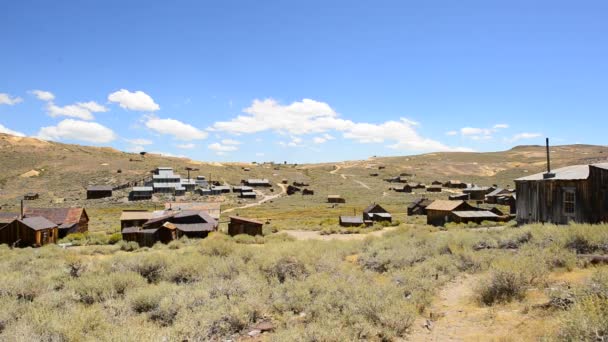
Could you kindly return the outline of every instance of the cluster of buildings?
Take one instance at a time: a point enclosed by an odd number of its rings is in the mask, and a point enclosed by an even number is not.
[[[362,215],[358,216],[339,216],[339,222],[340,226],[345,227],[371,226],[376,222],[392,222],[392,215],[382,207],[379,204],[373,203],[363,210]]]

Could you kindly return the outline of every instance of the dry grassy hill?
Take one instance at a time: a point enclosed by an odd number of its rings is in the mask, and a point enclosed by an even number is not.
[[[382,180],[387,177],[409,172],[413,181],[429,183],[434,180],[444,181],[454,179],[485,185],[497,184],[504,187],[511,185],[514,178],[545,170],[545,151],[543,146],[519,146],[507,151],[487,153],[433,153],[402,157],[373,157],[366,160],[319,164],[293,165],[258,165],[246,163],[208,163],[149,154],[143,157],[138,154],[121,152],[111,148],[90,147],[49,142],[0,134],[0,164],[5,166],[0,178],[0,205],[3,211],[17,209],[19,197],[28,192],[38,192],[42,198],[29,205],[38,206],[59,206],[84,205],[90,210],[96,210],[92,230],[109,230],[116,225],[120,209],[129,206],[153,207],[162,203],[126,203],[127,190],[116,193],[112,200],[84,201],[86,185],[105,184],[118,185],[144,178],[157,166],[170,166],[185,177],[185,167],[196,167],[201,170],[193,175],[204,175],[213,180],[234,184],[245,178],[269,178],[274,185],[285,179],[309,182],[316,196],[286,196],[269,201],[260,206],[239,209],[232,212],[264,220],[269,219],[276,229],[319,229],[336,224],[337,216],[356,213],[372,202],[380,203],[395,213],[397,218],[405,211],[404,204],[421,195],[433,198],[447,197],[447,193],[433,194],[421,193],[405,194],[389,191],[392,185]],[[608,159],[608,147],[587,145],[552,146],[552,162],[554,167],[599,161]],[[222,210],[238,207],[253,201],[239,199],[232,195],[214,199],[222,202]],[[325,203],[327,194],[339,194],[347,199],[347,204],[335,208]],[[281,190],[276,184],[272,190],[277,195]],[[252,169],[248,172],[243,170],[244,165]],[[369,173],[380,173],[375,178]]]

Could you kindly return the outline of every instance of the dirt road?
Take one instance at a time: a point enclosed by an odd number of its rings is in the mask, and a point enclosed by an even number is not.
[[[239,207],[230,208],[223,211],[223,213],[231,212],[238,209],[244,209],[253,207],[258,206],[268,201],[276,199],[286,194],[287,189],[286,185],[281,183],[277,183],[278,186],[282,189],[281,193],[272,195],[265,195],[265,194],[258,190],[253,190],[256,192],[258,196],[262,196],[262,199],[256,202],[247,204]]]

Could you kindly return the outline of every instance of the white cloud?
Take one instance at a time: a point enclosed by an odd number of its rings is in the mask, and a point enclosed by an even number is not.
[[[96,122],[92,122],[69,119],[65,119],[54,126],[42,127],[37,136],[38,138],[46,140],[77,140],[95,143],[105,143],[110,142],[116,139],[116,134],[110,129]]]
[[[131,92],[125,89],[120,90],[115,92],[108,95],[108,101],[118,103],[120,107],[128,110],[136,111],[153,112],[159,110],[160,108],[149,95],[142,91]]]
[[[155,154],[167,157],[189,159],[189,157],[184,155],[176,155],[172,153],[167,152],[153,151],[152,151],[148,153],[151,154]]]
[[[23,101],[24,100],[20,97],[11,97],[9,94],[5,93],[0,93],[0,105],[4,105],[2,104],[9,105],[14,105],[19,103]]]
[[[520,140],[531,139],[537,138],[542,136],[542,134],[540,133],[534,133],[522,132],[524,133],[515,134],[514,136],[509,139],[507,139],[507,141],[512,142],[516,142]]]
[[[12,130],[0,124],[0,133],[12,135],[21,137],[25,137],[25,134],[22,133],[17,131]]]
[[[109,110],[107,108],[93,101],[87,102],[81,102],[71,105],[67,105],[62,107],[58,106],[51,102],[47,103],[47,110],[50,116],[53,117],[63,116],[72,117],[84,120],[93,120],[94,118],[92,113],[101,112],[106,112]]]
[[[138,139],[124,139],[128,142],[135,145],[150,145],[154,142],[148,139],[136,138]]]
[[[446,132],[446,135],[451,136],[453,136],[458,135],[458,131],[454,130],[453,130]]]
[[[323,134],[322,136],[318,136],[313,138],[313,143],[318,144],[322,144],[330,140],[336,139],[334,137],[329,134]]]
[[[168,135],[172,135],[175,139],[185,141],[206,139],[208,135],[207,133],[193,126],[174,119],[161,119],[153,117],[149,117],[145,123],[146,127],[160,134]]]
[[[224,145],[220,143],[213,143],[207,146],[211,150],[218,152],[229,152],[238,150],[238,147],[233,145]]]
[[[309,134],[322,133],[326,134],[330,131],[342,132],[344,137],[364,143],[380,143],[391,140],[394,144],[387,146],[391,148],[421,150],[437,150],[446,151],[463,149],[446,146],[437,141],[420,137],[415,128],[420,124],[416,122],[402,117],[399,121],[388,121],[380,124],[364,123],[356,123],[350,120],[340,118],[336,111],[331,108],[328,104],[310,99],[306,99],[287,105],[282,105],[272,99],[254,100],[251,106],[245,109],[244,114],[236,117],[229,121],[217,122],[209,129],[237,134],[244,134],[255,133],[269,130],[292,136],[292,140],[288,142],[282,141],[278,145],[293,147],[300,146],[301,141],[294,141],[293,136]],[[331,140],[324,136],[317,136],[316,142],[320,143],[322,139]]]
[[[463,137],[478,141],[483,140],[489,140],[494,138],[494,134],[498,132],[499,130],[508,128],[510,126],[507,124],[496,124],[491,128],[487,128],[465,127],[460,129],[460,133]],[[450,131],[446,134],[451,135],[456,135],[455,131]]]
[[[187,143],[185,144],[180,144],[176,145],[177,148],[184,149],[192,149],[196,147],[196,145],[192,143]]]
[[[145,150],[144,146],[138,145],[134,145],[129,147],[125,150],[128,152],[137,153],[145,151]]]
[[[510,127],[508,124],[497,124],[492,128],[497,129],[506,129]]]
[[[33,94],[40,100],[45,101],[53,101],[55,98],[54,94],[51,93],[51,92],[39,90],[33,90],[29,92]]]

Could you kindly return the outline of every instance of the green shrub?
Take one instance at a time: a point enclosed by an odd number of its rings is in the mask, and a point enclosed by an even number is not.
[[[120,233],[115,233],[111,235],[110,236],[108,239],[108,243],[111,244],[115,244],[121,241],[122,241],[122,234]]]

